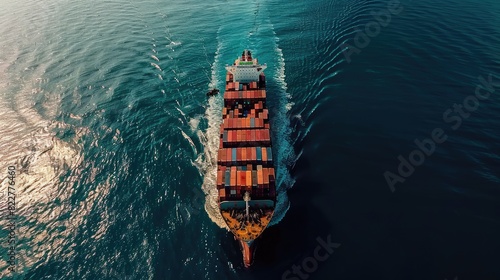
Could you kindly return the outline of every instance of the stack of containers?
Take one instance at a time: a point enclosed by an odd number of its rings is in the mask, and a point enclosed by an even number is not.
[[[268,110],[266,106],[266,91],[258,88],[265,86],[265,77],[261,75],[258,82],[254,81],[247,84],[233,81],[233,75],[228,72],[226,76],[226,90],[224,94],[224,106],[222,110],[223,120],[220,130],[220,146],[217,156],[218,167],[217,176],[217,186],[221,200],[233,199],[241,200],[245,191],[250,191],[252,198],[264,198],[274,192],[275,180],[271,147]]]

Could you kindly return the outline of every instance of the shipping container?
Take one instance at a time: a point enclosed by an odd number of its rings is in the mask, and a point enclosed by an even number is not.
[[[241,160],[246,163],[247,162],[246,149],[247,148],[241,148],[242,152],[241,150]]]
[[[271,147],[267,147],[266,150],[267,148],[267,153],[268,161],[272,162],[273,160],[272,156],[272,152]]]
[[[223,187],[222,189],[219,189],[219,198],[222,199],[226,199],[226,191]]]
[[[251,187],[252,185],[252,174],[251,170],[247,170],[246,173],[246,185],[247,187]]]
[[[231,184],[229,185],[233,186],[236,186],[236,167],[232,166],[234,167],[231,167]]]
[[[261,150],[262,148],[262,161],[266,161],[268,160],[267,157],[267,151],[266,147],[262,147]]]
[[[241,186],[245,186],[246,184],[246,171],[240,171],[240,173],[238,185]]]
[[[264,181],[263,178],[263,173],[262,168],[261,170],[257,170],[257,181],[259,188],[262,187]]]
[[[231,179],[230,174],[230,169],[226,169],[225,174],[225,186],[230,186],[231,184],[230,177]]]
[[[219,190],[222,186],[223,179],[223,175],[222,171],[218,170],[220,171],[217,171],[217,188],[219,188]]]
[[[237,148],[237,160],[238,162],[242,161],[242,150],[241,148]]]
[[[257,147],[256,150],[256,159],[258,162],[262,161],[262,151],[261,147]]]
[[[269,175],[268,168],[263,168],[263,173],[264,185],[268,187],[269,183]]]

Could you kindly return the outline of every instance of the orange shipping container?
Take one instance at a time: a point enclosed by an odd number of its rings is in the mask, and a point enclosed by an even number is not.
[[[251,187],[252,185],[252,175],[250,170],[247,170],[246,173],[246,186]]]
[[[222,171],[217,171],[217,186],[221,186],[222,184],[222,173],[223,175]]]
[[[262,161],[267,161],[267,149],[264,147],[260,149],[262,149]]]
[[[231,177],[230,180],[230,185],[232,186],[236,186],[236,171],[231,168],[230,177]]]
[[[225,199],[226,197],[226,193],[225,188],[221,188],[220,190],[219,188],[219,195],[220,199]]]
[[[262,170],[257,170],[257,181],[258,185],[262,185],[263,183],[263,174]]]
[[[242,148],[241,151],[241,157],[242,161],[245,161],[246,163],[247,159],[246,152],[246,148]]]

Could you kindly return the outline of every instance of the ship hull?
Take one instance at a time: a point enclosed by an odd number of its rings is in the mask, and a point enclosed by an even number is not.
[[[224,96],[224,105],[222,113],[223,121],[220,128],[220,139],[217,164],[217,184],[220,212],[227,226],[239,242],[243,255],[244,266],[248,267],[252,264],[255,247],[254,240],[258,238],[269,224],[274,213],[276,198],[275,172],[269,118],[269,113],[266,102],[267,97],[264,70],[268,66],[259,64],[257,60],[251,57],[251,53],[245,50],[240,58],[236,59],[233,65],[227,66],[226,81]]]

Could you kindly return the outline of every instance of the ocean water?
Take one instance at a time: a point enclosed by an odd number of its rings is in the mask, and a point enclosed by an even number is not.
[[[313,0],[309,1],[256,0],[162,1],[158,0],[134,1],[0,0],[0,165],[1,179],[0,279],[461,279],[500,279],[500,79],[500,2],[494,0],[406,1]],[[245,270],[237,243],[224,226],[217,211],[215,181],[218,124],[221,120],[222,96],[206,99],[206,89],[224,86],[225,64],[231,64],[244,48],[252,50],[254,57],[267,64],[268,96],[279,187],[278,207],[272,223],[259,242],[254,265]],[[15,231],[9,230],[8,177],[9,166],[15,166]],[[9,239],[15,235],[15,273],[9,271]]]

